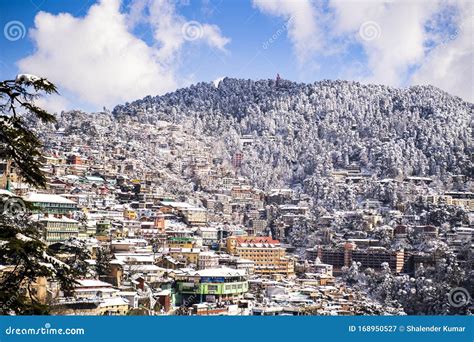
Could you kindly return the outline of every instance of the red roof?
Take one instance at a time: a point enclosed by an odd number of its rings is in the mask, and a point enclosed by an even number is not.
[[[274,244],[278,244],[280,243],[279,240],[275,240],[270,237],[250,236],[240,236],[236,238],[237,243],[259,243]]]

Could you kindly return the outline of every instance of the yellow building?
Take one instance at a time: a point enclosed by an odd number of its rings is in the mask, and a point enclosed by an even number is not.
[[[471,192],[449,192],[443,195],[431,195],[425,196],[425,201],[429,203],[438,204],[443,203],[448,205],[452,205],[461,207],[469,211],[474,211],[474,194]]]
[[[79,233],[79,222],[75,220],[62,216],[57,217],[53,216],[46,216],[43,218],[39,219],[39,222],[43,224],[45,228],[44,237],[47,243],[51,243],[60,242],[67,240],[70,238],[78,237]]]
[[[232,236],[227,239],[227,250],[230,254],[237,255],[241,258],[251,260],[255,262],[255,267],[254,271],[256,274],[267,275],[274,275],[278,274],[282,275],[289,276],[294,274],[294,262],[288,257],[286,255],[285,249],[281,247],[278,240],[274,240],[270,237],[241,236],[237,237]]]
[[[165,201],[161,201],[161,206],[160,211],[163,213],[172,213],[177,214],[183,217],[184,221],[189,225],[194,226],[202,226],[207,224],[207,210],[204,208],[196,207],[190,204],[185,202]]]
[[[197,248],[170,248],[168,254],[173,258],[177,260],[184,258],[186,259],[186,263],[188,264],[192,264],[196,265],[198,264],[199,256],[201,249]]]
[[[125,209],[123,213],[124,218],[128,220],[136,220],[137,218],[137,214],[135,210],[129,209]]]
[[[170,248],[194,248],[196,244],[194,239],[193,238],[183,237],[169,237],[167,241],[167,246]]]

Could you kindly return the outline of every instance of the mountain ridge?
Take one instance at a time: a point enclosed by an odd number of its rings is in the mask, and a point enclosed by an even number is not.
[[[405,89],[401,89],[380,85],[364,85],[357,82],[343,81],[321,81],[310,84],[298,83],[282,80],[264,80],[256,81],[225,78],[216,88],[212,83],[200,83],[162,96],[148,97],[114,108],[113,114],[117,119],[124,118],[152,123],[162,120],[193,127],[202,134],[219,138],[223,145],[220,150],[227,151],[224,157],[229,159],[242,149],[241,136],[249,136],[253,139],[251,147],[245,148],[243,161],[237,172],[251,179],[254,184],[264,189],[282,186],[290,186],[320,197],[324,197],[321,193],[331,188],[328,179],[334,170],[356,165],[376,177],[402,178],[408,176],[430,176],[445,186],[449,183],[452,175],[463,174],[471,179],[474,173],[473,162],[472,129],[473,105],[432,86],[415,86]]]
[[[311,83],[298,82],[280,79],[280,81],[283,86],[290,84],[302,87],[321,86],[321,85],[325,86],[333,84],[344,84],[364,87],[368,89],[375,87],[395,91],[407,91],[421,89],[431,90],[449,97],[455,98],[472,106],[474,106],[473,104],[455,95],[452,95],[441,89],[432,85],[414,85],[404,88],[389,86],[381,84],[366,84],[356,81],[324,79]],[[184,93],[190,90],[197,88],[205,87],[209,89],[219,91],[219,86],[223,83],[225,84],[231,82],[245,83],[258,85],[259,84],[267,84],[270,86],[276,85],[278,81],[274,79],[262,79],[258,80],[246,79],[240,79],[228,77],[225,77],[218,82],[218,86],[214,85],[214,81],[210,82],[199,82],[186,87],[179,88],[174,91],[159,95],[154,96],[150,95],[144,97],[122,105],[120,104],[114,107],[113,112],[117,112],[122,106],[129,105],[148,99],[156,99],[169,97],[177,93]],[[272,89],[277,90],[282,88],[275,87]]]

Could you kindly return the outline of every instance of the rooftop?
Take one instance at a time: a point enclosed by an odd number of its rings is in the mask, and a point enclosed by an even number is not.
[[[206,277],[228,277],[245,276],[246,273],[245,270],[240,270],[223,267],[224,268],[213,268],[196,271],[189,271],[188,274],[193,276]]]
[[[28,193],[23,199],[27,202],[40,203],[51,203],[70,204],[76,204],[75,202],[64,197],[58,195],[52,194]]]
[[[237,243],[242,244],[279,244],[279,240],[275,240],[270,237],[252,236],[238,236],[240,237],[236,237],[236,239]]]
[[[80,284],[76,287],[112,287],[112,284],[98,280],[92,279],[82,279],[77,281]]]

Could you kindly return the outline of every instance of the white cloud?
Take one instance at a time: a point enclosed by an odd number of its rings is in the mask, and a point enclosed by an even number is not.
[[[466,100],[474,103],[474,51],[473,41],[474,37],[473,20],[473,3],[467,2],[459,3],[460,9],[457,19],[458,28],[456,33],[429,52],[426,60],[415,73],[412,78],[412,83],[417,84],[430,84],[445,90]]]
[[[326,8],[317,7],[317,2],[306,0],[290,1],[278,0],[253,0],[254,5],[263,12],[275,16],[293,19],[289,29],[288,36],[300,63],[314,62],[318,57],[341,53],[341,49],[354,44],[360,46],[366,57],[366,65],[362,66],[358,63],[341,68],[342,73],[351,74],[360,69],[361,73],[353,78],[364,82],[379,83],[400,86],[422,83],[432,84],[468,100],[473,101],[473,57],[472,2],[465,0],[432,1],[420,0],[407,1],[343,0],[329,0]],[[441,31],[446,30],[446,22],[438,22],[436,17],[453,8],[457,9],[460,14],[455,24],[463,28],[454,39],[440,44],[438,32],[431,32],[426,28],[430,25]],[[439,44],[432,51],[426,47],[428,43]]]
[[[68,101],[66,97],[59,95],[55,94],[47,97],[41,97],[35,100],[35,104],[41,108],[51,113],[59,113],[64,110],[69,110],[74,109],[73,105]]]
[[[263,12],[272,15],[281,17],[285,20],[289,20],[288,25],[288,36],[293,43],[296,55],[300,62],[307,62],[312,55],[316,52],[322,52],[324,45],[324,39],[323,34],[317,22],[319,15],[318,11],[312,4],[311,0],[296,0],[292,1],[280,0],[253,0],[253,5]]]
[[[203,42],[212,47],[224,52],[226,51],[226,45],[230,42],[229,38],[222,36],[219,26],[200,23],[196,21],[187,21],[186,18],[176,13],[175,4],[167,0],[136,0],[131,6],[129,18],[129,26],[133,28],[136,24],[144,23],[150,26],[153,32],[153,36],[157,43],[159,48],[159,55],[160,59],[167,61],[176,57],[176,53],[188,42]]]
[[[334,30],[331,34],[338,35],[348,35],[358,40],[366,54],[368,67],[371,74],[364,81],[376,83],[382,83],[397,86],[403,83],[406,73],[410,67],[423,61],[424,55],[424,43],[427,37],[424,27],[426,23],[436,11],[438,7],[437,1],[421,1],[377,2],[371,1],[361,2],[337,0],[333,0],[329,3],[335,14]]]
[[[186,21],[176,13],[174,5],[170,2],[161,0],[153,1],[135,1],[129,14],[120,12],[120,0],[103,0],[91,7],[85,17],[77,18],[65,13],[56,15],[40,12],[35,19],[35,28],[29,33],[36,46],[36,51],[31,55],[17,62],[21,71],[40,75],[48,78],[67,94],[73,94],[67,100],[74,103],[86,102],[96,108],[113,105],[152,94],[159,94],[175,89],[179,84],[177,73],[180,52],[186,42],[179,26]],[[218,28],[212,25],[203,24],[204,33],[199,39],[212,47],[223,50],[228,41],[222,37]],[[153,31],[157,46],[150,46],[132,33],[133,26],[143,19],[145,9],[150,13],[146,23]],[[55,108],[67,102],[54,98]]]

